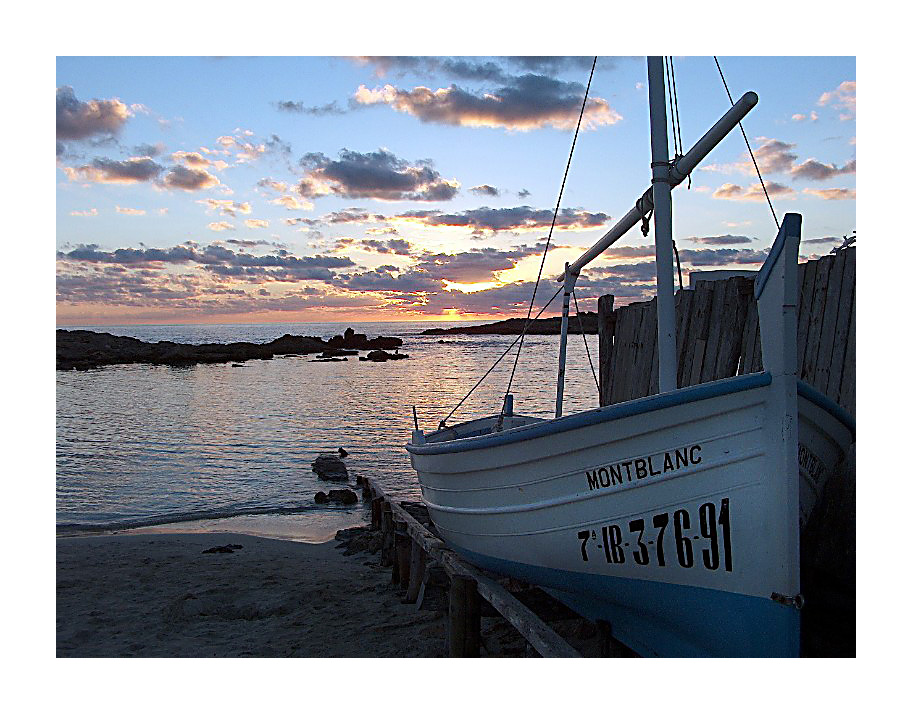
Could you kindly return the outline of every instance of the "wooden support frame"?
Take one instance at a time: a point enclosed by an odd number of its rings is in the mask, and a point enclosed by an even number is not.
[[[542,657],[583,657],[578,652],[543,622],[539,617],[507,591],[504,587],[461,559],[399,504],[388,499],[380,486],[364,478],[366,489],[373,501],[380,500],[385,545],[389,532],[391,545],[389,561],[385,561],[382,548],[382,566],[395,566],[396,574],[406,574],[404,582],[407,586],[404,601],[412,604],[418,600],[425,572],[431,559],[440,564],[451,578],[449,623],[451,627],[448,650],[455,657],[478,656],[480,640],[480,597],[489,602],[530,644]],[[407,560],[405,548],[401,553],[393,547],[396,536],[411,540]]]

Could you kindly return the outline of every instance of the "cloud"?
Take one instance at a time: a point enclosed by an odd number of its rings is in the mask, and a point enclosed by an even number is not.
[[[116,206],[116,211],[119,213],[129,215],[145,215],[147,210],[138,209]]]
[[[278,110],[284,112],[302,114],[313,116],[338,115],[346,113],[346,110],[339,106],[336,100],[320,106],[309,106],[299,101],[278,101],[273,103]]]
[[[829,243],[835,243],[843,240],[843,238],[834,236],[828,236],[826,237],[821,237],[809,239],[803,238],[802,243],[824,244]]]
[[[148,157],[134,157],[126,160],[116,160],[104,158],[95,158],[91,164],[75,167],[61,167],[64,172],[71,181],[81,180],[99,183],[137,183],[155,180],[165,168]]]
[[[518,192],[517,193],[518,197],[522,199],[527,197],[531,195],[531,192],[525,189],[522,189]]]
[[[244,214],[251,214],[251,205],[247,202],[238,202],[230,200],[207,198],[206,199],[198,200],[197,203],[205,205],[208,209],[217,211],[222,214],[234,217],[239,213]]]
[[[421,86],[411,90],[399,89],[389,84],[371,90],[361,84],[354,96],[354,101],[364,105],[387,104],[397,111],[407,113],[425,122],[464,126],[501,128],[524,131],[548,126],[560,129],[573,129],[576,125],[585,88],[577,82],[567,82],[536,74],[526,74],[512,78],[505,86],[487,91],[473,92],[454,85],[434,90]],[[623,118],[604,99],[593,97],[588,100],[581,129],[591,129],[619,122]]]
[[[528,256],[541,255],[544,246],[535,246],[521,245],[505,251],[494,248],[474,248],[468,251],[453,254],[441,253],[434,254],[428,253],[422,255],[413,270],[422,272],[437,280],[444,280],[455,283],[467,284],[493,282],[496,278],[495,273],[514,268],[518,261]]]
[[[593,58],[582,56],[511,56],[488,59],[451,57],[405,56],[364,56],[352,58],[363,64],[372,64],[375,68],[375,74],[380,77],[395,74],[402,76],[409,72],[415,75],[445,75],[459,79],[476,81],[499,82],[503,83],[511,80],[512,76],[507,68],[514,67],[523,71],[544,74],[553,74],[570,70],[590,70]],[[615,65],[613,58],[601,58],[600,67],[604,69],[612,69]]]
[[[398,238],[383,241],[376,239],[362,239],[358,242],[360,246],[367,250],[383,254],[393,254],[406,256],[411,255],[411,245],[408,241]]]
[[[483,184],[470,188],[469,191],[477,195],[495,197],[500,196],[500,190],[488,184]]]
[[[778,140],[761,137],[762,145],[755,150],[754,154],[762,173],[786,172],[790,170],[799,156],[791,151],[797,145]]]
[[[369,291],[395,293],[402,295],[413,295],[423,293],[432,293],[443,290],[444,285],[441,280],[437,280],[422,272],[408,271],[397,274],[391,273],[387,266],[384,270],[378,269],[362,273],[357,273],[337,277],[333,284],[355,291]]]
[[[335,270],[356,265],[348,257],[328,256],[319,255],[298,257],[283,248],[262,256],[231,250],[222,246],[213,244],[201,249],[190,243],[163,249],[153,248],[123,248],[112,251],[100,250],[96,244],[79,246],[68,252],[58,252],[57,259],[64,262],[122,266],[155,270],[162,270],[168,265],[197,264],[216,277],[234,278],[251,282],[279,281],[290,282],[309,280],[331,281],[335,275]]]
[[[818,115],[815,111],[811,111],[808,115],[801,113],[797,113],[792,115],[792,120],[799,122],[804,121],[808,119],[813,122],[818,120]]]
[[[269,221],[261,219],[245,219],[244,224],[249,228],[265,228],[269,226]]]
[[[235,230],[235,226],[228,222],[224,221],[215,222],[209,223],[207,227],[211,230],[219,232],[229,230]]]
[[[723,249],[679,249],[679,255],[681,262],[696,266],[716,266],[734,264],[761,264],[766,260],[767,252],[748,249],[721,248]]]
[[[179,165],[175,165],[165,174],[164,183],[168,188],[179,189],[186,191],[193,191],[207,189],[220,184],[219,179],[206,171],[201,169],[194,169]]]
[[[813,195],[826,200],[856,200],[856,189],[839,188],[815,189],[805,188],[802,193]]]
[[[337,160],[333,160],[320,153],[306,154],[301,160],[301,164],[307,171],[305,178],[299,183],[298,192],[305,198],[312,198],[329,194],[350,198],[370,198],[389,201],[444,201],[452,199],[458,191],[459,182],[442,178],[428,159],[409,164],[385,149],[364,153],[342,149]]]
[[[464,226],[479,231],[528,230],[542,230],[550,227],[554,211],[547,209],[534,209],[528,205],[509,208],[495,208],[483,207],[450,214],[439,211],[408,211],[394,218],[432,226]],[[567,208],[560,210],[556,222],[556,227],[568,230],[585,230],[600,227],[612,218],[604,213],[592,213],[576,208]]]
[[[262,179],[257,182],[258,187],[270,189],[278,193],[285,193],[289,188],[287,183],[267,177]]]
[[[99,135],[113,135],[118,133],[131,115],[130,109],[118,99],[94,99],[84,102],[77,99],[72,87],[62,86],[56,89],[56,139],[69,140],[80,140]]]
[[[833,90],[825,92],[820,96],[818,102],[819,106],[832,106],[841,111],[839,118],[844,121],[855,119],[856,111],[856,81],[843,81]]]
[[[197,152],[181,151],[172,154],[172,159],[177,162],[181,162],[189,167],[198,169],[206,167],[212,167],[218,170],[226,168],[228,164],[221,160],[211,160],[205,157],[201,154]]]
[[[739,185],[731,183],[725,183],[713,192],[712,197],[716,199],[723,199],[741,201],[766,201],[761,183],[752,185],[746,189]],[[792,188],[776,182],[766,182],[767,193],[772,197],[789,198],[794,198],[796,192]]]
[[[288,210],[310,210],[314,208],[314,204],[309,201],[301,199],[291,195],[284,195],[270,201],[269,203],[282,206]]]
[[[134,153],[139,156],[146,156],[152,158],[161,155],[167,150],[163,143],[159,142],[155,144],[142,143],[134,147]]]
[[[791,174],[794,178],[818,181],[827,180],[839,175],[850,174],[856,173],[856,160],[852,159],[840,169],[835,165],[826,165],[812,158],[807,160],[801,164],[792,168]]]
[[[99,270],[76,267],[71,271],[59,272],[57,278],[57,299],[62,304],[96,304],[107,308],[116,307],[127,310],[133,319],[149,318],[160,319],[169,316],[190,318],[202,315],[241,315],[255,313],[290,312],[318,308],[322,310],[380,307],[384,301],[376,296],[356,293],[336,293],[303,284],[276,294],[262,287],[247,290],[218,282],[211,276],[179,275],[141,270],[126,270],[120,266],[106,266]]]
[[[691,237],[687,240],[706,245],[728,245],[749,243],[755,240],[743,235],[737,235],[725,234],[727,235],[696,237]]]
[[[81,211],[77,210],[71,211],[70,214],[72,216],[86,217],[99,215],[96,208],[92,208],[90,209]]]

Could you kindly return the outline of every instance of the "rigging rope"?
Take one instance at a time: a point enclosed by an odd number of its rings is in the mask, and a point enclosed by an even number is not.
[[[771,211],[776,225],[779,231],[780,224],[776,214],[759,168],[757,161],[756,161],[746,134],[741,122],[739,122],[739,127],[743,136],[745,143],[753,163],[766,199]],[[726,92],[732,106],[734,106],[734,102],[725,79],[723,72],[717,57],[713,56]]]
[[[680,111],[678,106],[677,97],[677,90],[674,71],[674,64],[672,56],[668,56],[666,69],[667,79],[667,83],[670,88],[670,114],[672,118],[672,127],[674,151],[674,155],[673,164],[684,155],[681,133]],[[691,187],[691,177],[689,173],[688,178],[688,191]]]
[[[525,334],[531,323],[527,322],[522,332],[502,353],[486,372],[469,391],[439,424],[439,429],[446,428],[446,422],[476,389]],[[539,317],[564,288],[560,286],[546,304],[540,309],[535,318]],[[502,407],[502,418],[503,416],[503,405]]]
[[[585,347],[587,356],[596,385],[598,395],[599,391],[599,383],[588,346],[586,335],[583,324],[576,295],[576,291],[572,291],[572,295],[574,299],[575,308],[580,330]]]
[[[590,88],[598,57],[594,58],[579,115],[564,175],[561,184],[546,243],[528,310],[525,327],[521,337],[505,394],[505,398],[510,392],[520,356],[523,346],[523,337],[528,327],[537,292],[560,207],[561,202],[575,147],[583,117]],[[503,421],[503,402],[499,419],[499,425]]]

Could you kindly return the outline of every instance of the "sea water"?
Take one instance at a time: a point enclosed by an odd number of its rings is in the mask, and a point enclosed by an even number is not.
[[[318,454],[345,448],[349,472],[380,480],[388,494],[420,501],[421,493],[405,448],[413,428],[413,405],[421,428],[430,433],[514,340],[516,336],[419,335],[427,327],[447,327],[455,323],[399,323],[124,326],[81,327],[150,341],[167,340],[185,343],[249,341],[265,343],[286,333],[330,338],[350,327],[363,334],[401,337],[410,359],[378,363],[357,360],[320,363],[311,355],[246,361],[239,368],[229,363],[183,367],[123,365],[56,373],[57,527],[63,533],[179,524],[182,530],[235,531],[304,540],[324,540],[336,530],[364,521],[364,507],[317,506],[314,493],[341,486],[318,480],[310,466]],[[553,416],[559,337],[527,336],[512,387],[515,413],[544,417]],[[564,414],[598,406],[597,389],[581,336],[570,336]],[[505,357],[447,423],[451,424],[498,411],[514,362],[515,350]],[[594,365],[597,359],[597,336],[586,336]]]

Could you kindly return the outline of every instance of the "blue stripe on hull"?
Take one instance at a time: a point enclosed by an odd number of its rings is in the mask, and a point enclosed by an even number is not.
[[[797,657],[799,653],[799,612],[794,608],[781,605],[767,599],[690,586],[567,571],[503,560],[454,547],[465,558],[482,567],[540,585],[577,612],[591,620],[604,620],[611,624],[613,636],[643,656],[682,657]]]

